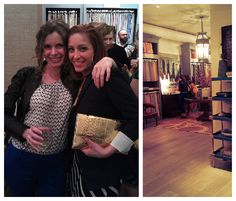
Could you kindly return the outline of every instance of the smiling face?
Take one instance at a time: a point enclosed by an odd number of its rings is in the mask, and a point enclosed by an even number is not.
[[[94,50],[92,45],[90,41],[87,36],[83,33],[74,33],[76,34],[72,34],[69,38],[68,45],[69,58],[74,67],[75,71],[79,73],[81,73],[85,76],[89,74],[92,70],[93,66],[91,65],[93,64]]]
[[[61,36],[56,32],[54,32],[50,34],[45,38],[43,49],[43,56],[47,62],[47,64],[49,67],[56,68],[60,68],[62,65],[64,61],[65,57],[65,49]]]

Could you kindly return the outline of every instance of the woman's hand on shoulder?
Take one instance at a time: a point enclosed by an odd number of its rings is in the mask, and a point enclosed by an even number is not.
[[[109,145],[105,147],[102,146],[98,144],[87,138],[84,138],[87,144],[88,145],[80,150],[86,155],[86,156],[98,158],[107,158],[116,153],[118,153],[118,149],[117,151],[113,146]]]
[[[99,88],[104,86],[104,80],[109,82],[111,71],[112,66],[116,66],[116,64],[112,58],[108,57],[105,57],[103,58],[95,64],[94,69],[93,67],[92,75],[94,82],[94,83],[97,88]]]

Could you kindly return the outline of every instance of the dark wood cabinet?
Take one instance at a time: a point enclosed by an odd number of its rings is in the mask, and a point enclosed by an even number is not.
[[[180,115],[181,113],[179,105],[179,94],[171,94],[169,95],[162,95],[162,117],[165,118],[175,117]]]

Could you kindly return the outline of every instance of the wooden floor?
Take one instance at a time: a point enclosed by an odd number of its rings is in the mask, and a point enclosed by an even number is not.
[[[151,127],[144,129],[143,136],[144,144],[143,165],[143,196],[155,196],[182,197],[186,196],[188,197],[223,196],[232,196],[232,172],[216,168],[211,167],[209,156],[211,152],[211,136],[202,134],[177,132],[177,130],[169,129],[165,129],[160,126],[155,127]]]

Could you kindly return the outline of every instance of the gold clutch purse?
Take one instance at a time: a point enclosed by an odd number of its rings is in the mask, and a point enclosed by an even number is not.
[[[72,147],[74,149],[79,149],[85,146],[86,146],[86,144],[83,138],[87,137],[88,138],[95,142],[104,146],[110,143],[114,138],[118,132],[118,128],[120,124],[120,122],[116,120],[100,117],[95,116],[91,115],[87,115],[78,113],[76,117],[76,120],[75,129]]]

